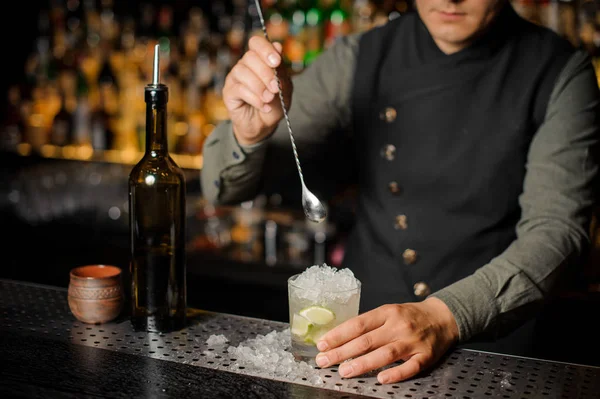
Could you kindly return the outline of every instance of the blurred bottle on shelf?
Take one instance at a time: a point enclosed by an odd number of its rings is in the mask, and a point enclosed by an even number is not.
[[[250,36],[262,34],[254,1],[242,0],[217,0],[209,2],[116,2],[112,0],[49,0],[47,6],[41,9],[38,20],[38,37],[24,66],[25,79],[9,91],[1,141],[3,148],[20,148],[23,144],[41,152],[46,147],[84,147],[101,156],[107,150],[116,152],[121,161],[135,162],[144,150],[145,133],[139,115],[144,113],[143,86],[151,78],[150,61],[153,45],[161,44],[161,74],[171,89],[169,123],[170,147],[174,154],[199,159],[203,142],[218,123],[229,117],[223,101],[222,91],[227,73],[243,54]],[[292,73],[300,73],[342,36],[371,29],[414,9],[411,0],[260,0],[270,40],[282,43],[285,61]],[[550,28],[592,54],[597,70],[599,66],[600,24],[599,0],[510,0],[517,12],[527,19]]]
[[[7,106],[5,111],[4,130],[0,135],[0,148],[8,150],[16,147],[22,140],[25,128],[25,121],[23,117],[21,88],[17,85],[14,85],[8,88],[7,102]]]
[[[61,104],[58,113],[54,116],[51,127],[50,136],[50,143],[57,146],[65,146],[73,141],[73,112],[76,105],[76,100],[63,92],[61,95]]]
[[[348,1],[338,0],[333,1],[329,0],[324,0],[326,18],[325,21],[324,48],[328,48],[335,43],[335,41],[341,37],[352,33]]]

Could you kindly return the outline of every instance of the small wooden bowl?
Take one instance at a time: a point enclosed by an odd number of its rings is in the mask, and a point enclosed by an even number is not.
[[[68,288],[68,304],[73,315],[81,322],[92,324],[96,324],[108,322],[115,319],[121,312],[123,305],[122,271],[119,267],[107,265],[87,265],[72,269],[70,272],[70,280]]]

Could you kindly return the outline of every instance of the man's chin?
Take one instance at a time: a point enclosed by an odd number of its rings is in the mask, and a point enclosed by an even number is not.
[[[455,31],[457,30],[449,31],[446,30],[433,35],[432,35],[437,43],[442,42],[452,46],[456,46],[461,47],[468,43],[471,36],[463,31]]]

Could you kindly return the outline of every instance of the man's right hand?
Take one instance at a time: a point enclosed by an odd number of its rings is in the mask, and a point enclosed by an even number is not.
[[[270,135],[283,117],[283,113],[280,102],[274,68],[277,68],[277,72],[283,88],[284,101],[288,110],[291,102],[292,85],[282,65],[281,48],[280,43],[270,43],[266,38],[259,36],[252,36],[249,41],[249,49],[233,68],[227,76],[223,90],[223,98],[231,120],[236,138],[241,145],[249,145],[257,143]]]

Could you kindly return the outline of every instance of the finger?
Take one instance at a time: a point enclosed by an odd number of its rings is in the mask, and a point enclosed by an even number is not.
[[[250,69],[262,82],[267,89],[273,93],[278,93],[278,88],[277,82],[275,79],[275,75],[274,70],[267,65],[263,61],[257,53],[253,51],[248,51],[242,58],[242,63]]]
[[[266,64],[274,68],[278,66],[281,61],[281,57],[279,53],[272,43],[265,38],[260,36],[254,36],[249,39],[248,45],[250,50],[255,51],[263,60]]]
[[[273,42],[273,45],[279,54],[281,54],[283,50],[283,47],[281,43],[279,42]]]
[[[416,354],[401,365],[385,370],[379,373],[377,377],[378,381],[382,384],[388,384],[406,380],[415,376],[425,369],[426,362],[425,355],[421,354]]]
[[[228,92],[229,94],[224,100],[225,104],[229,111],[235,110],[247,104],[248,104],[261,111],[267,113],[271,111],[272,109],[270,105],[265,103],[253,92],[246,86],[240,83],[235,83]]]
[[[396,341],[381,347],[369,353],[341,364],[339,368],[339,374],[343,377],[348,378],[364,374],[371,371],[388,365],[407,356],[409,349],[407,346]]]
[[[384,324],[386,318],[384,312],[379,308],[378,308],[350,319],[337,326],[324,335],[317,345],[317,348],[322,352],[338,347],[366,333],[379,327]]]
[[[319,353],[316,357],[316,362],[319,367],[328,367],[335,364],[338,364],[348,359],[357,357],[364,354],[372,351],[390,342],[392,338],[386,335],[385,329],[378,328],[354,339],[339,347],[323,353]]]
[[[267,103],[273,99],[274,95],[265,85],[261,79],[247,66],[243,63],[237,63],[230,73],[233,80],[244,85],[258,97]]]

